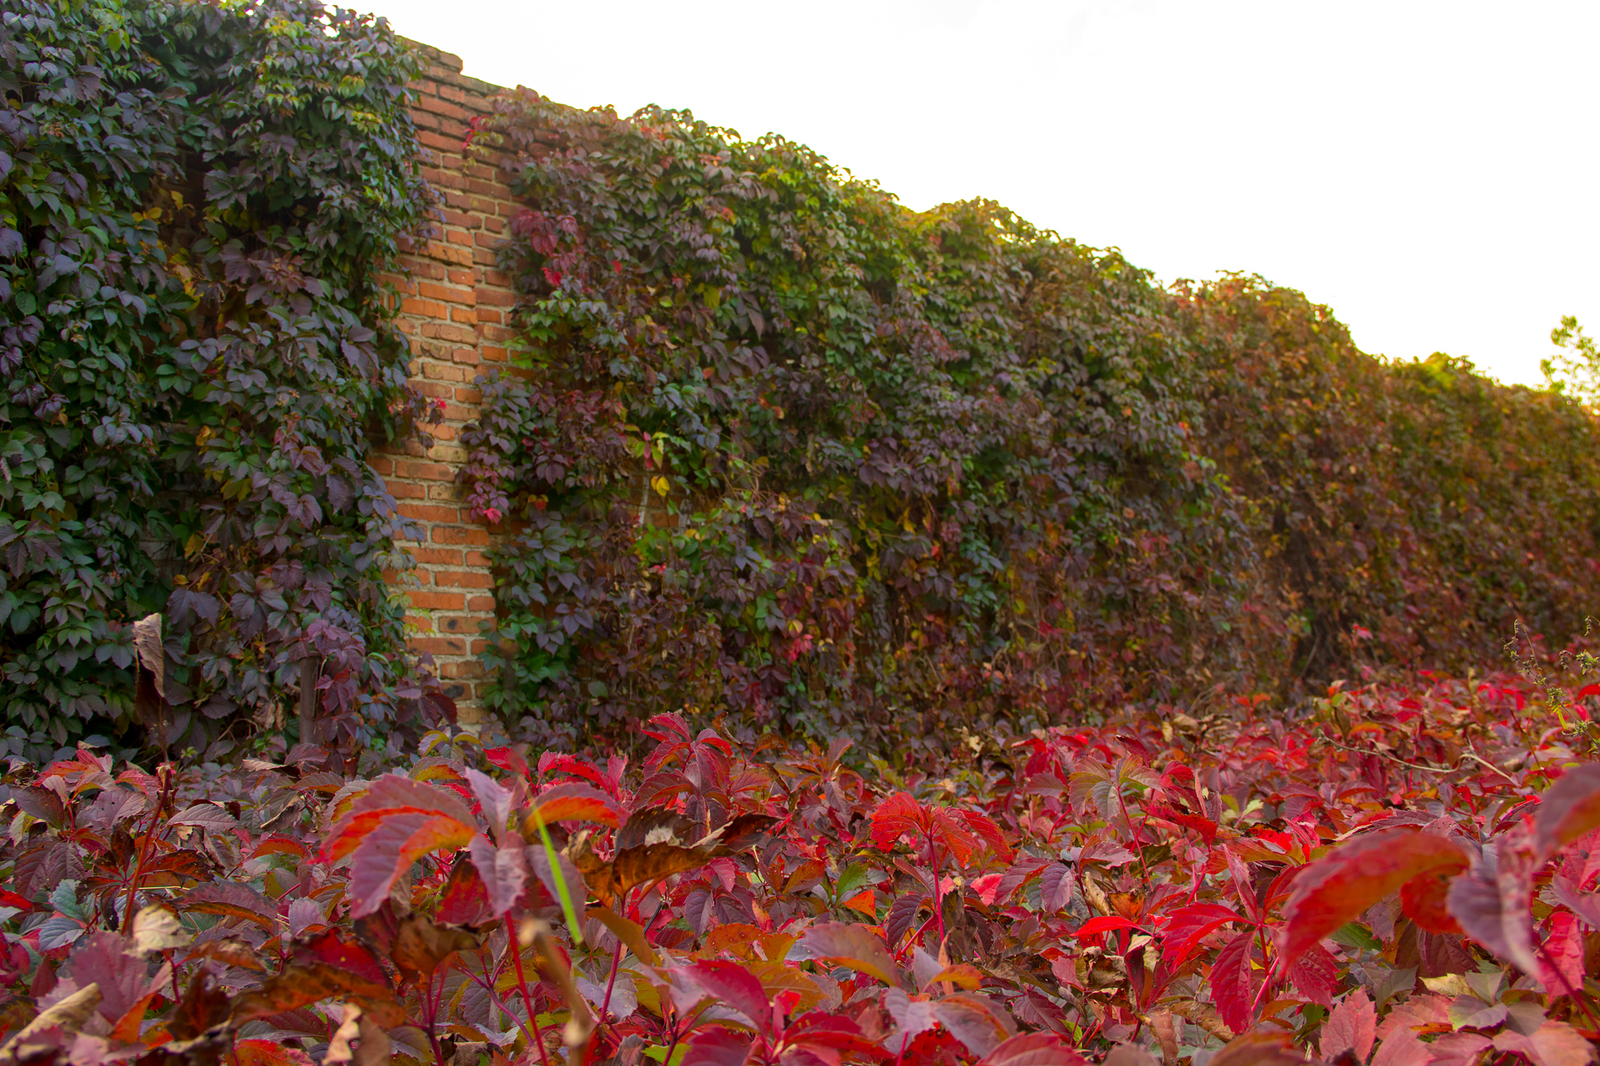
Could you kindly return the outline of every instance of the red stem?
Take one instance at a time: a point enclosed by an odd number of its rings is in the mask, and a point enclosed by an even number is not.
[[[166,774],[142,842],[138,861],[131,877],[124,905],[124,912],[120,932],[125,936],[130,934],[136,893],[146,866],[157,821],[166,802],[168,790],[171,786],[174,773],[169,763],[166,768]]]
[[[933,866],[934,892],[934,912],[939,932],[941,952],[944,946],[946,937],[945,927],[942,916],[942,897],[938,858],[934,836],[929,832],[928,836],[930,860]]]
[[[532,1031],[532,1038],[538,1049],[541,1063],[545,1066],[550,1066],[541,1030],[538,1024],[531,997],[526,980],[520,952],[520,942],[508,912],[505,921],[509,938],[508,949],[512,954],[517,980],[517,985],[527,1013],[528,1023]]]

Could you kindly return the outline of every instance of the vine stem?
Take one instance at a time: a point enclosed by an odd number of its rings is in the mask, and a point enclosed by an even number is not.
[[[941,948],[941,952],[946,940],[946,932],[942,914],[942,890],[939,868],[938,855],[934,835],[929,831],[928,838],[930,860],[933,869],[934,915],[937,922]]]
[[[143,876],[147,863],[157,821],[168,800],[168,792],[172,785],[175,773],[170,763],[165,766],[165,776],[140,848],[139,858],[130,880],[124,903],[124,910],[121,926],[121,934],[127,937],[130,933],[134,914],[133,909],[136,893]]]
[[[521,956],[521,943],[509,913],[505,915],[505,922],[508,935],[508,949],[512,954],[518,989],[526,1010],[532,1038],[537,1047],[542,1066],[549,1066],[549,1062],[542,1031],[538,1023],[527,982]]]

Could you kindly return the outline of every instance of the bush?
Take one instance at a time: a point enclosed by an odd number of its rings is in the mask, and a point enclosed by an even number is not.
[[[1084,1066],[1085,1056],[1132,1064],[1305,1062],[1471,1063],[1492,1050],[1501,1062],[1585,1066],[1599,1037],[1594,845],[1600,842],[1600,767],[1593,760],[1595,687],[1495,675],[1331,690],[1300,720],[1258,697],[1240,697],[1213,715],[1134,713],[1099,727],[1052,728],[900,774],[881,761],[853,770],[844,739],[823,748],[750,747],[664,714],[645,727],[654,745],[641,764],[480,746],[469,734],[434,732],[417,751],[369,752],[352,775],[344,754],[305,744],[232,766],[121,768],[96,752],[8,777],[0,814],[12,828],[0,845],[5,1051],[31,1061],[284,1064],[484,1061],[713,1064],[847,1062]]]

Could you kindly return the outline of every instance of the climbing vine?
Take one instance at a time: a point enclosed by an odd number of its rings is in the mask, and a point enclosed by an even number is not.
[[[730,712],[749,726],[943,744],[942,726],[1050,720],[1123,695],[1156,695],[1233,653],[1208,617],[1238,615],[1251,591],[1254,553],[1234,498],[1193,442],[1201,410],[1185,382],[1195,374],[1169,300],[1126,260],[1042,233],[993,203],[973,202],[918,215],[781,137],[747,142],[680,112],[578,112],[525,95],[489,125],[531,209],[517,219],[507,261],[526,291],[522,317],[533,376],[489,381],[469,476],[478,513],[504,521],[499,709],[511,716],[608,727],[664,705]]]
[[[978,200],[919,213],[777,136],[750,141],[677,111],[577,111],[523,92],[473,135],[503,162],[529,208],[515,220],[504,263],[521,285],[524,374],[486,380],[483,419],[465,435],[472,507],[501,530],[496,709],[546,739],[615,730],[669,706],[725,716],[744,730],[852,735],[881,750],[936,747],[1061,720],[1130,701],[1204,703],[1222,685],[1304,695],[1307,685],[1394,663],[1462,667],[1495,654],[1518,620],[1563,640],[1593,607],[1600,504],[1595,417],[1559,394],[1495,386],[1458,359],[1393,365],[1360,353],[1332,314],[1295,293],[1243,275],[1163,289],[1121,257],[1040,231],[995,204]]]
[[[303,0],[191,3],[168,0],[16,0],[0,19],[0,568],[0,707],[8,752],[40,755],[92,730],[117,734],[142,717],[154,744],[218,754],[249,724],[283,725],[303,678],[314,685],[325,731],[351,733],[415,712],[422,693],[403,658],[402,618],[381,572],[404,564],[394,502],[366,460],[370,448],[423,412],[405,386],[406,349],[389,322],[378,278],[422,219],[428,193],[418,174],[406,93],[413,63],[386,24]],[[165,630],[136,649],[133,621],[160,612]],[[135,693],[141,664],[153,689]]]

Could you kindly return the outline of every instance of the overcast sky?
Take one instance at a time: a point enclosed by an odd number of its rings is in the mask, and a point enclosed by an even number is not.
[[[1551,327],[1570,313],[1600,332],[1600,212],[1594,186],[1600,3],[1545,3],[1108,0],[1046,3],[937,0],[814,0],[808,3],[588,0],[557,5],[486,0],[360,0],[406,35],[462,55],[466,73],[503,85],[525,85],[568,105],[673,106],[751,137],[771,130],[808,145],[918,209],[979,195],[1000,201],[1034,223],[1096,246],[1115,246],[1164,281],[1237,269],[1261,274],[1331,306],[1365,350],[1403,360],[1445,350],[1506,381],[1537,382]]]

